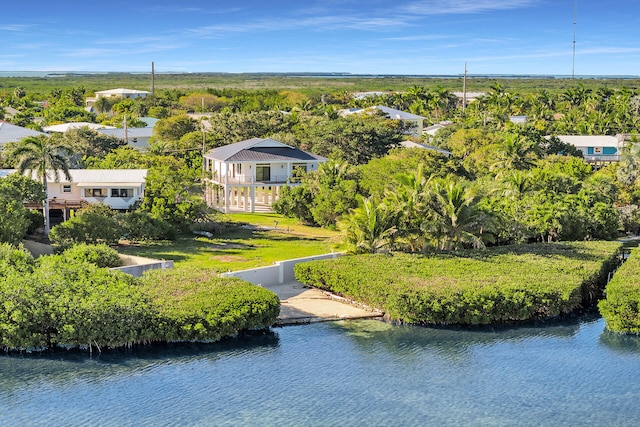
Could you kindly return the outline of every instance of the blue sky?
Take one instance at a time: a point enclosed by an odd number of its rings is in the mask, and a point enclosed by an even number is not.
[[[574,0],[283,0],[190,1],[139,0],[99,2],[95,1],[25,1],[7,1],[0,10],[0,71],[119,71],[148,72],[153,60],[158,72],[340,72],[375,74],[461,74],[466,63],[470,74],[571,74]],[[575,75],[640,75],[640,0],[578,0]]]

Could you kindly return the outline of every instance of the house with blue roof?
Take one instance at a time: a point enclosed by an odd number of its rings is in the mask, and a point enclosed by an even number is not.
[[[257,210],[270,211],[272,203],[277,199],[282,187],[286,185],[299,185],[296,178],[298,173],[316,171],[321,163],[325,162],[326,158],[312,154],[269,138],[254,138],[213,149],[204,155],[204,168],[210,174],[205,191],[205,198],[209,206],[226,213],[234,211],[254,212]]]

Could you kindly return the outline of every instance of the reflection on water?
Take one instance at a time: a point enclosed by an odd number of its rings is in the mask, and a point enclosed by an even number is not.
[[[280,328],[267,333],[251,334],[213,345],[172,346],[139,350],[128,353],[110,353],[91,359],[84,355],[0,357],[0,425],[229,425],[355,425],[635,425],[640,417],[640,340],[607,333],[601,319],[579,318],[567,321],[516,327],[457,329],[437,329],[394,325],[373,320],[329,323]]]

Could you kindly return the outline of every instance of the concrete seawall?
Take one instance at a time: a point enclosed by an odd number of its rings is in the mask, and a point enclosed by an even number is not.
[[[136,277],[140,277],[147,271],[157,269],[174,269],[174,261],[172,260],[167,261],[135,256],[119,254],[125,264],[123,266],[111,268],[111,270],[118,270]]]
[[[287,283],[295,280],[294,267],[297,263],[334,258],[342,255],[342,253],[332,253],[328,254],[299,258],[275,262],[273,266],[261,267],[257,268],[224,273],[220,275],[224,277],[236,277],[252,283],[267,287]]]
[[[384,313],[359,305],[354,305],[345,299],[318,289],[306,287],[295,280],[294,267],[298,263],[335,258],[342,255],[340,252],[322,255],[280,261],[271,266],[225,273],[220,275],[226,277],[236,277],[266,288],[276,293],[281,303],[280,314],[276,322],[277,326],[305,324],[324,321],[382,317]]]

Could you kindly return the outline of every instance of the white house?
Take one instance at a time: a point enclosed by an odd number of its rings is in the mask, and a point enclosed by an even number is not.
[[[102,134],[116,137],[124,141],[129,145],[135,148],[148,148],[149,144],[149,140],[153,132],[153,127],[145,127],[139,128],[130,127],[126,128],[108,128],[96,129],[96,131]]]
[[[116,97],[126,99],[144,98],[152,92],[137,90],[121,88],[114,89],[101,91],[95,91],[95,98],[96,100],[102,97]]]
[[[348,109],[339,111],[339,115],[345,116],[358,113],[369,113],[379,111],[391,119],[396,120],[400,120],[413,126],[412,129],[408,134],[418,136],[422,134],[423,130],[425,117],[406,112],[388,107],[384,106],[375,106],[363,109]]]
[[[416,148],[429,150],[434,151],[447,157],[451,156],[452,154],[450,151],[437,147],[430,145],[418,143],[408,140],[406,140],[399,143],[404,148]]]
[[[108,126],[100,124],[87,122],[73,122],[69,123],[65,123],[43,127],[43,131],[51,133],[52,132],[60,133],[64,133],[71,129],[79,129],[85,127],[95,130],[100,129],[111,129],[116,128],[112,126]]]
[[[621,152],[624,147],[624,136],[620,135],[615,136],[601,135],[556,135],[564,143],[570,144],[581,150],[586,161],[590,163],[600,164],[605,163],[615,162],[619,161]]]
[[[61,214],[62,220],[68,218],[71,210],[78,209],[88,204],[101,202],[115,209],[126,210],[143,197],[147,173],[147,169],[114,169],[110,170],[70,169],[71,180],[67,180],[62,172],[58,174],[58,182],[56,182],[52,171],[48,171],[48,183],[47,188],[51,215]],[[1,170],[0,177],[16,171],[14,170]],[[35,209],[40,206],[29,206]],[[37,179],[33,173],[32,178]]]
[[[222,212],[239,211],[255,212],[256,207],[269,210],[284,185],[297,185],[295,175],[296,171],[308,172],[317,170],[320,163],[325,162],[325,158],[314,155],[271,139],[255,138],[213,149],[204,156],[205,170],[211,174],[205,193],[207,204]]]
[[[17,142],[21,140],[26,137],[33,137],[41,135],[46,135],[44,133],[19,126],[6,122],[0,120],[0,149],[2,149],[6,143],[11,142]]]
[[[92,107],[98,99],[102,97],[126,99],[145,98],[146,96],[151,94],[151,92],[138,90],[121,88],[116,88],[118,89],[113,89],[95,92],[95,97],[87,97],[85,101],[85,107]]]

